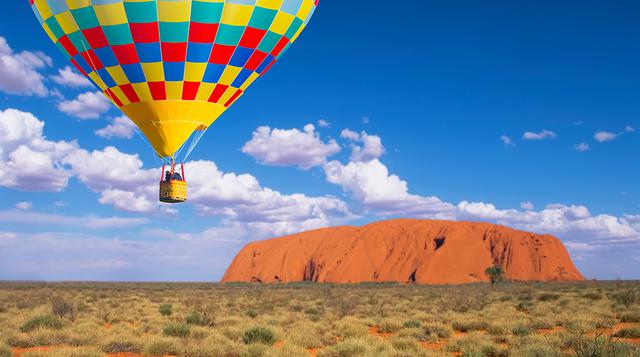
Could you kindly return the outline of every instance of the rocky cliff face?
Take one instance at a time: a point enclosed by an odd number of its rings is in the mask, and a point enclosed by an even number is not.
[[[550,235],[539,235],[486,223],[458,222],[400,219],[375,223],[360,227],[345,226],[320,229],[284,237],[251,243],[244,247],[235,258],[223,277],[223,282],[261,282],[265,283],[303,281],[347,283],[368,282],[403,282],[425,284],[454,284],[487,281],[484,270],[495,263],[503,266],[509,279],[523,281],[571,281],[584,279],[572,262],[563,244],[556,238]]]

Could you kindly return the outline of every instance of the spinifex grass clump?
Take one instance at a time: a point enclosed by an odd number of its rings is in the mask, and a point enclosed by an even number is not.
[[[189,336],[190,332],[191,332],[189,326],[185,324],[179,323],[173,323],[164,327],[163,332],[163,334],[167,336],[178,337],[184,338]]]
[[[190,325],[201,326],[211,326],[213,325],[213,321],[205,314],[197,312],[193,311],[195,312],[190,313],[185,319],[185,322]]]
[[[52,329],[61,329],[64,325],[62,321],[57,317],[53,315],[41,315],[33,318],[29,320],[20,327],[21,332],[29,332],[39,328]]]
[[[127,337],[113,337],[102,345],[102,351],[106,353],[139,353],[142,349],[142,344],[139,342]]]
[[[163,304],[159,306],[159,311],[161,315],[166,316],[170,316],[172,313],[172,305],[170,304]]]
[[[640,338],[640,327],[635,327],[633,328],[624,328],[615,333],[615,337],[628,338]]]
[[[57,298],[52,299],[52,311],[54,315],[60,318],[65,319],[74,320],[76,313],[76,309],[74,305],[70,302],[60,297],[55,297]]]
[[[275,333],[271,329],[259,326],[257,326],[249,329],[244,332],[242,339],[245,344],[262,343],[260,344],[270,345],[274,344],[276,341]]]

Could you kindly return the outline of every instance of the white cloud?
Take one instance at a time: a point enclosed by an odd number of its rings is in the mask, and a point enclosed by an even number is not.
[[[515,147],[516,145],[513,140],[509,136],[505,135],[501,135],[500,139],[506,147],[510,148],[511,147]]]
[[[104,113],[110,109],[110,103],[102,93],[98,92],[86,92],[78,95],[75,100],[61,101],[57,106],[60,111],[74,117],[81,119],[96,119],[100,117],[100,115]]]
[[[533,203],[529,201],[523,201],[525,202],[521,202],[520,207],[525,210],[533,210],[535,207]]]
[[[370,118],[366,116],[365,116],[361,118],[361,122],[364,124],[368,124],[370,122]]]
[[[101,192],[99,200],[100,204],[110,204],[117,209],[132,212],[137,212],[141,213],[154,211],[156,205],[143,196],[130,191],[124,191],[116,189],[108,189]]]
[[[294,128],[289,130],[277,129],[272,129],[265,126],[257,128],[253,133],[252,139],[242,146],[242,152],[251,156],[263,164],[277,166],[296,166],[302,169],[306,170],[316,166],[320,166],[326,163],[326,158],[332,156],[340,151],[340,147],[333,139],[325,143],[316,131],[313,125],[309,124],[304,127],[304,132]]]
[[[391,175],[386,166],[376,159],[366,162],[349,162],[346,166],[337,161],[330,161],[324,168],[327,181],[340,186],[346,191],[351,193],[354,199],[362,203],[367,210],[383,215],[408,215],[416,217],[427,217],[452,218],[453,206],[434,197],[426,197],[409,194],[407,182],[402,180],[396,175]]]
[[[107,139],[116,138],[123,138],[130,139],[134,134],[137,129],[136,125],[126,116],[122,115],[124,116],[116,117],[113,121],[113,123],[101,129],[95,131],[95,134],[99,136]]]
[[[557,137],[556,133],[552,131],[548,130],[545,129],[540,132],[536,133],[537,132],[525,132],[523,135],[523,139],[528,140],[539,140],[552,139]]]
[[[594,135],[594,139],[599,142],[601,143],[603,142],[615,140],[620,134],[619,133],[615,133],[604,131],[599,131],[601,132],[596,132]]]
[[[350,160],[357,162],[364,162],[379,158],[384,154],[385,150],[380,137],[376,135],[370,135],[363,131],[359,134],[349,129],[344,129],[341,133],[341,137],[350,141],[362,143],[362,145],[351,144],[352,152]]]
[[[61,69],[58,69],[58,74],[50,77],[56,83],[63,86],[68,87],[74,88],[91,87],[92,85],[90,81],[85,77],[82,74],[78,73],[69,66],[67,66]]]
[[[17,209],[0,211],[0,222],[7,223],[46,225],[76,227],[82,227],[92,229],[110,229],[132,227],[145,224],[149,221],[144,218],[118,217],[77,216],[70,216],[55,214],[42,213]]]
[[[99,203],[110,204],[119,209],[134,212],[154,212],[159,206],[157,199],[157,183],[159,179],[159,170],[147,169],[142,168],[143,164],[138,155],[125,154],[110,146],[100,150],[89,152],[83,149],[76,150],[65,157],[63,162],[71,167],[71,171],[79,181],[95,192],[100,193]],[[109,165],[104,163],[114,163]]]
[[[225,173],[219,170],[215,163],[206,161],[191,162],[187,167],[190,187],[189,196],[189,202],[195,204],[198,212],[203,215],[213,215],[226,217],[231,220],[255,226],[261,226],[274,232],[289,233],[305,229],[315,228],[342,221],[352,216],[345,202],[333,197],[311,197],[301,194],[283,194],[270,188],[262,187],[254,176],[246,174]]]
[[[32,202],[28,201],[21,201],[23,202],[19,202],[14,206],[18,209],[23,210],[29,210],[33,207]]]
[[[321,119],[317,121],[318,126],[323,127],[321,128],[326,128],[330,127],[330,123],[327,121],[323,119]]]
[[[584,142],[574,145],[574,149],[581,152],[585,152],[589,150],[590,149],[590,145],[587,143]]]
[[[16,54],[10,47],[5,38],[0,36],[0,90],[9,94],[20,95],[30,95],[45,96],[50,93],[44,82],[44,76],[38,71],[44,68],[52,65],[51,58],[40,52],[23,51]]]
[[[628,125],[625,127],[625,131],[631,133],[631,132],[635,132],[636,130],[635,128],[629,125]]]
[[[0,167],[0,186],[32,191],[60,191],[66,187],[70,175],[60,163],[62,158],[70,152],[77,149],[77,143],[61,141],[56,142],[48,140],[43,134],[44,123],[31,114],[13,109],[8,109],[0,112],[0,158],[3,163]]]

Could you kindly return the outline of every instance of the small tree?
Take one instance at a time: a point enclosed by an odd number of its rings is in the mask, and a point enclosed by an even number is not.
[[[495,265],[491,267],[490,267],[485,270],[485,273],[489,278],[492,286],[504,280],[505,278],[505,272],[501,265]]]

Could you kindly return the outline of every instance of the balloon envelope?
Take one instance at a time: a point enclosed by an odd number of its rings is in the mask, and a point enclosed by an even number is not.
[[[194,131],[209,127],[246,89],[252,82],[268,70],[303,30],[315,10],[319,0],[29,0],[33,10],[49,37],[80,71],[134,122],[146,136],[160,157],[172,156]]]

